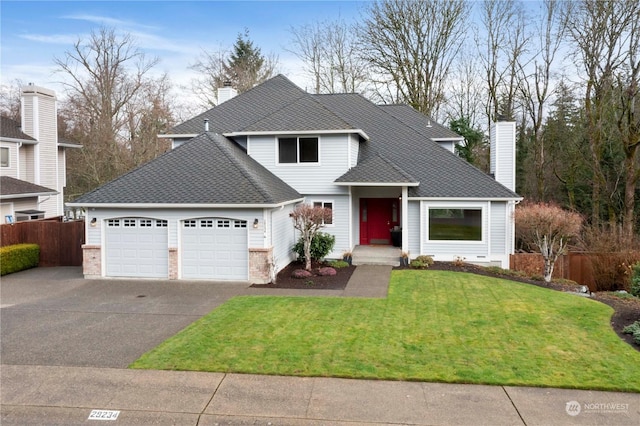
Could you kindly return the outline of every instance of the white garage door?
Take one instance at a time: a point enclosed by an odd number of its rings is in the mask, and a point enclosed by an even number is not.
[[[220,218],[204,218],[192,220],[185,220],[182,224],[182,278],[191,279],[234,280],[244,281],[248,280],[248,248],[247,225],[246,221]]]
[[[107,220],[106,229],[106,275],[113,277],[131,277],[168,278],[168,243],[167,220],[162,220],[139,218],[120,218]]]

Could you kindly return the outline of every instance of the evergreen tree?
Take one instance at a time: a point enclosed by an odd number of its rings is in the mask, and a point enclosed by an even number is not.
[[[223,74],[221,83],[230,82],[235,89],[240,93],[244,92],[272,77],[274,73],[273,61],[267,60],[262,54],[260,48],[255,46],[252,40],[249,39],[249,32],[245,29],[244,34],[238,34],[236,41],[228,58],[225,62],[223,68]]]

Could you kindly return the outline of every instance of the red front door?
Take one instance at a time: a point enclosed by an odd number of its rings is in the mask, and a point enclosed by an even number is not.
[[[391,235],[390,231],[394,226],[399,225],[399,214],[398,199],[392,198],[362,198],[360,201],[360,244],[364,245],[379,244],[383,244],[387,245],[391,244]]]

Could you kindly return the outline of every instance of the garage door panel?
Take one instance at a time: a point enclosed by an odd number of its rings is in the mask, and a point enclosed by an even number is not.
[[[182,277],[189,279],[236,280],[248,280],[248,238],[246,226],[246,221],[215,218],[205,218],[196,220],[190,220],[183,222],[181,243]]]
[[[108,219],[106,230],[106,275],[118,277],[168,278],[168,237],[166,221],[137,218]]]

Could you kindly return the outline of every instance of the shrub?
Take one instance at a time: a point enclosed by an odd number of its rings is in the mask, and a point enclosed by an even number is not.
[[[40,249],[37,244],[18,244],[0,248],[0,275],[4,275],[38,266]]]
[[[632,324],[627,326],[623,329],[623,333],[627,334],[631,334],[633,337],[634,342],[639,345],[640,345],[640,321],[637,321]]]
[[[432,257],[430,256],[422,255],[415,258],[417,259],[412,260],[410,266],[414,269],[426,269],[430,267],[434,262]]]
[[[640,297],[640,262],[636,262],[631,268],[632,272],[631,281],[630,292],[633,296]]]
[[[525,244],[534,248],[541,253],[544,261],[544,281],[549,282],[551,281],[555,263],[560,255],[565,253],[571,239],[578,236],[582,227],[583,218],[578,213],[567,211],[554,204],[542,203],[533,204],[523,203],[516,208],[514,215],[517,235]]]
[[[330,234],[319,232],[313,237],[311,244],[310,251],[312,261],[313,260],[321,260],[333,249],[335,242],[335,237]],[[298,257],[301,261],[306,261],[304,253],[304,243],[303,238],[300,238],[292,250],[297,253]]]
[[[337,269],[344,268],[349,266],[349,263],[345,261],[341,260],[334,260],[329,262],[329,266],[330,266]]]
[[[302,279],[310,277],[314,275],[311,272],[304,269],[296,269],[298,270],[294,270],[291,276],[296,279]]]
[[[319,268],[317,272],[317,275],[322,276],[335,276],[337,273],[335,269],[331,267],[321,267],[323,268]]]

